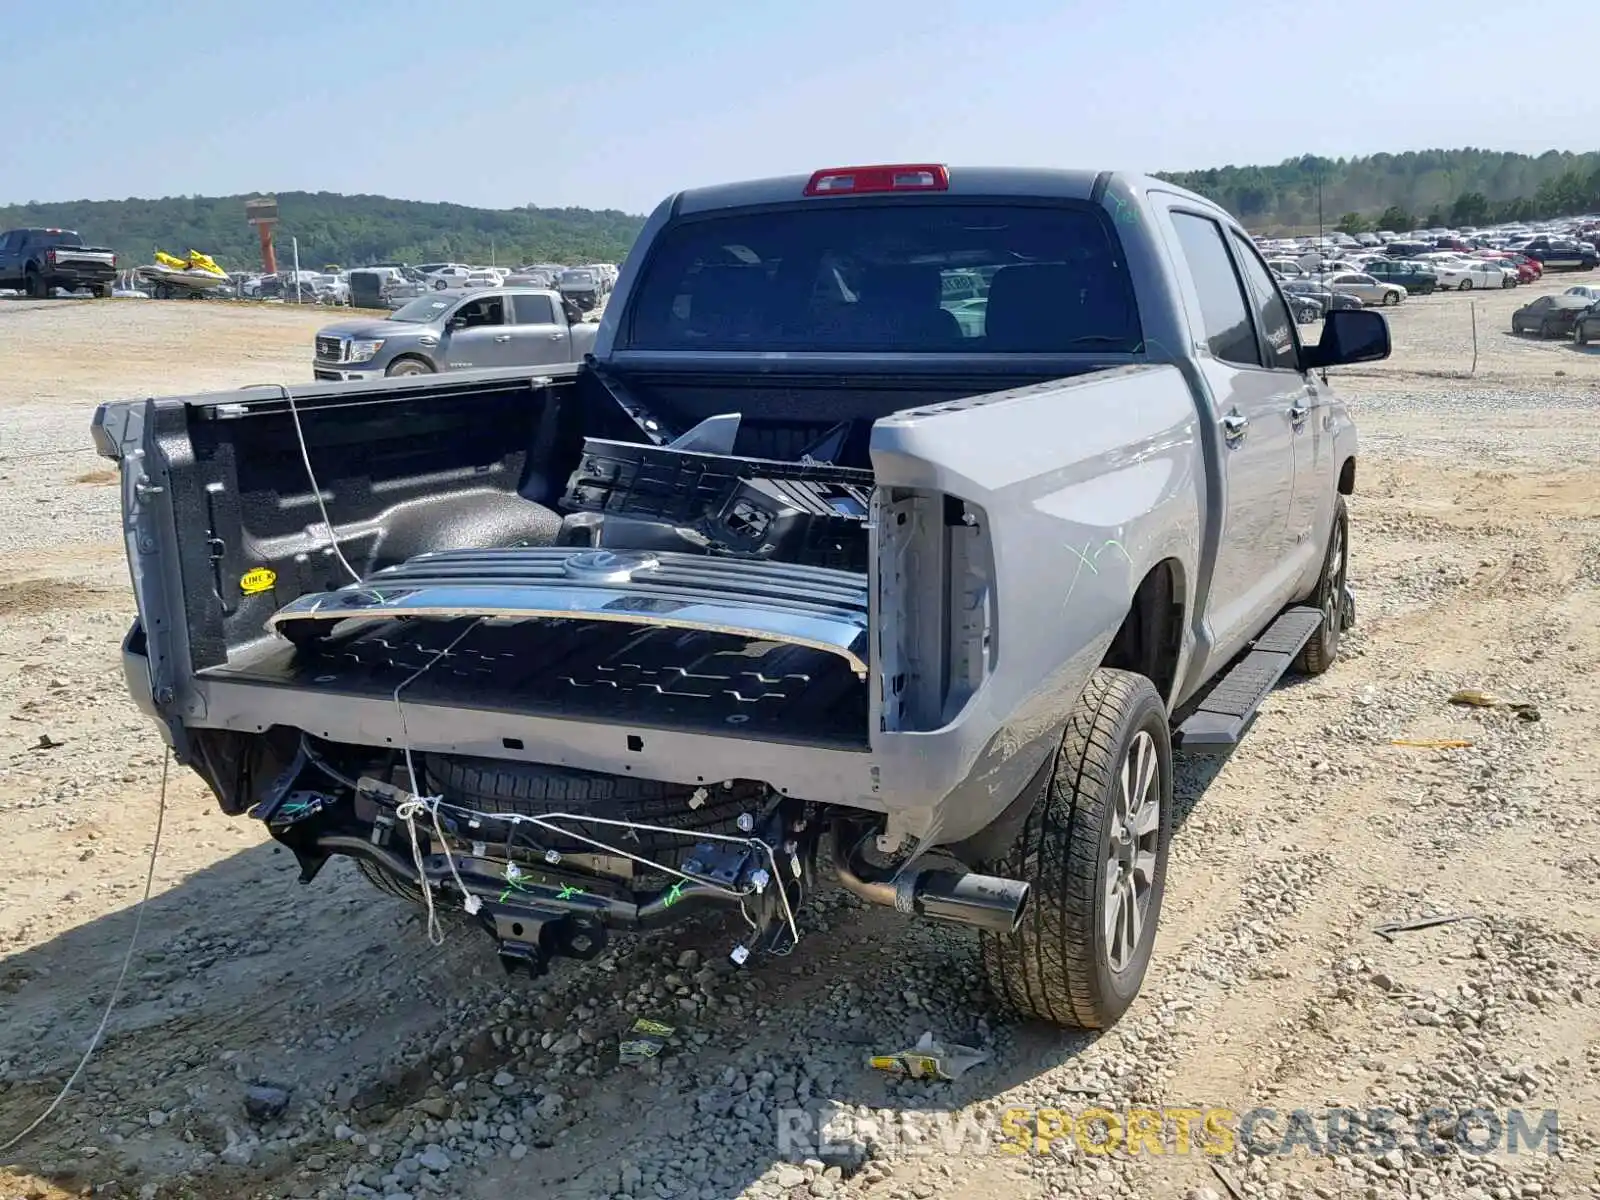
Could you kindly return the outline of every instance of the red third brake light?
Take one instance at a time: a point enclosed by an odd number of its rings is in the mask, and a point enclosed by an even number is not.
[[[804,192],[806,196],[914,191],[949,190],[948,168],[941,164],[895,164],[887,165],[833,168],[817,171],[810,178]]]

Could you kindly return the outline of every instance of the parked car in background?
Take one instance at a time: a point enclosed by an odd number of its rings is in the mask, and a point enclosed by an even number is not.
[[[1587,346],[1595,342],[1600,342],[1600,302],[1595,302],[1578,314],[1574,323],[1573,334],[1576,345]]]
[[[1322,319],[1325,311],[1322,304],[1313,297],[1286,292],[1285,297],[1296,324],[1309,324]]]
[[[325,273],[320,275],[317,284],[319,300],[325,304],[348,305],[351,301],[351,290],[348,281],[338,273],[331,274]]]
[[[1546,270],[1590,270],[1600,267],[1600,257],[1593,246],[1569,238],[1545,236],[1537,236],[1517,247],[1520,252],[1540,261]]]
[[[1593,302],[1583,296],[1545,295],[1512,312],[1511,333],[1518,334],[1531,331],[1544,338],[1573,336],[1578,318],[1592,307]]]
[[[464,288],[472,288],[499,287],[503,285],[504,279],[500,272],[492,268],[480,268],[468,272],[461,284]]]
[[[432,293],[431,282],[416,269],[404,266],[378,265],[349,271],[352,305],[356,307],[397,309],[414,298]]]
[[[1439,277],[1424,263],[1414,260],[1396,260],[1376,259],[1367,264],[1366,273],[1382,283],[1398,285],[1411,295],[1429,295],[1439,287]]]
[[[1359,309],[1365,306],[1357,296],[1332,291],[1327,287],[1309,278],[1284,281],[1280,282],[1280,289],[1288,296],[1298,296],[1311,300],[1317,304],[1322,315],[1329,311]]]
[[[1517,280],[1515,272],[1492,262],[1463,258],[1453,257],[1426,259],[1430,268],[1437,276],[1439,286],[1463,291],[1478,288],[1502,288],[1516,286]]]
[[[1576,285],[1566,289],[1563,295],[1584,297],[1592,303],[1600,302],[1600,286],[1592,285]]]
[[[563,271],[558,281],[558,289],[561,295],[584,312],[590,311],[598,305],[604,293],[602,278],[598,271],[587,268],[576,268]]]
[[[1392,258],[1414,258],[1421,254],[1432,252],[1437,249],[1432,243],[1415,240],[1397,240],[1389,243],[1385,248],[1385,254]]]
[[[78,232],[57,228],[24,228],[0,233],[0,289],[19,289],[36,298],[49,298],[57,287],[69,290],[89,289],[96,298],[109,297],[117,275],[115,252],[108,248],[86,246]]]
[[[473,269],[469,265],[454,263],[422,265],[418,268],[429,277],[430,284],[436,291],[462,287]]]
[[[1400,285],[1381,281],[1371,275],[1363,273],[1347,272],[1326,277],[1325,284],[1332,292],[1355,297],[1365,305],[1378,305],[1393,306],[1403,301],[1408,295],[1407,289]]]
[[[587,323],[572,325],[559,295],[546,290],[497,288],[455,295],[428,294],[412,301],[385,318],[344,321],[321,329],[315,337],[314,378],[351,381],[386,376],[430,374],[451,369],[524,367],[568,363],[579,360],[594,344],[597,326]]]
[[[555,289],[562,269],[560,266],[534,264],[520,267],[508,274],[504,281],[507,286],[523,286],[547,289]]]

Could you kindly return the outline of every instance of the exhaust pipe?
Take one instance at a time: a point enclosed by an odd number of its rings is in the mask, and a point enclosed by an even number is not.
[[[836,877],[844,888],[866,901],[943,924],[975,928],[1002,935],[1014,934],[1020,925],[1029,895],[1028,883],[996,876],[931,867],[907,869],[894,879],[883,881],[864,879],[858,869],[860,845],[849,855],[841,855],[836,839],[834,859]]]

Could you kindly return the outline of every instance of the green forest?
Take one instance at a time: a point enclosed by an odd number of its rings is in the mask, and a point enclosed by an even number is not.
[[[1429,150],[1348,158],[1298,157],[1273,166],[1252,166],[1165,173],[1161,177],[1202,194],[1227,208],[1255,233],[1307,232],[1319,224],[1319,183],[1321,192],[1321,219],[1327,226],[1355,233],[1378,228],[1401,232],[1417,227],[1484,225],[1517,220],[1533,220],[1600,211],[1600,151],[1580,154],[1550,150],[1536,156],[1468,148],[1453,150]]]
[[[333,263],[345,267],[384,261],[410,262],[449,261],[516,266],[532,262],[617,262],[630,246],[644,218],[610,210],[524,208],[503,210],[335,193],[277,192],[280,222],[274,238],[281,270],[291,266],[291,238],[297,239],[302,268],[317,269]],[[131,265],[150,261],[156,249],[181,256],[192,248],[212,256],[226,270],[260,270],[257,230],[247,224],[244,206],[248,196],[81,201],[0,206],[0,230],[30,226],[75,228],[88,242],[117,250],[121,262]]]
[[[1536,156],[1467,148],[1339,158],[1306,155],[1277,164],[1162,173],[1161,177],[1208,196],[1233,212],[1254,232],[1272,233],[1312,231],[1321,221],[1348,232],[1537,219],[1600,211],[1600,151],[1580,154],[1550,150]],[[642,217],[613,210],[519,208],[503,210],[335,193],[279,192],[279,266],[288,267],[291,236],[298,239],[302,267],[351,266],[377,261],[497,263],[620,261],[642,224]],[[124,263],[148,262],[156,248],[179,255],[192,248],[211,255],[227,269],[259,269],[259,247],[240,196],[67,202],[0,206],[0,230],[21,226],[56,226],[77,229],[89,242],[114,248]]]

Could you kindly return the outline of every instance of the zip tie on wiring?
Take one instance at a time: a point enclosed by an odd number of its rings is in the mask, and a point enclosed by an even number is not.
[[[302,460],[309,483],[313,491],[322,520],[327,530],[332,551],[352,581],[358,585],[362,584],[362,578],[351,565],[343,553],[336,530],[330,519],[323,492],[312,466],[307,443],[294,397],[286,385],[280,383],[273,385],[278,388],[290,411]]]
[[[443,834],[438,815],[440,796],[423,796],[415,768],[404,707],[401,698],[402,691],[446,656],[480,624],[483,618],[475,618],[456,637],[434,653],[432,657],[398,684],[392,695],[399,719],[403,753],[410,787],[410,797],[396,806],[396,816],[405,822],[426,914],[427,936],[434,946],[443,946],[444,935],[438,921],[430,884],[427,878],[415,825],[415,816],[422,811],[428,811],[432,818],[432,824],[451,875],[464,897],[463,908],[471,915],[481,910],[481,899],[466,890],[455,864],[449,844]]]
[[[8,1152],[34,1132],[57,1110],[86,1068],[104,1036],[133,959],[147,905],[152,892],[156,865],[164,824],[168,778],[171,757],[170,750],[163,757],[156,824],[148,865],[144,890],[136,908],[133,928],[117,979],[99,1023],[81,1059],[48,1107],[28,1125],[9,1140],[0,1145],[0,1153]]]

